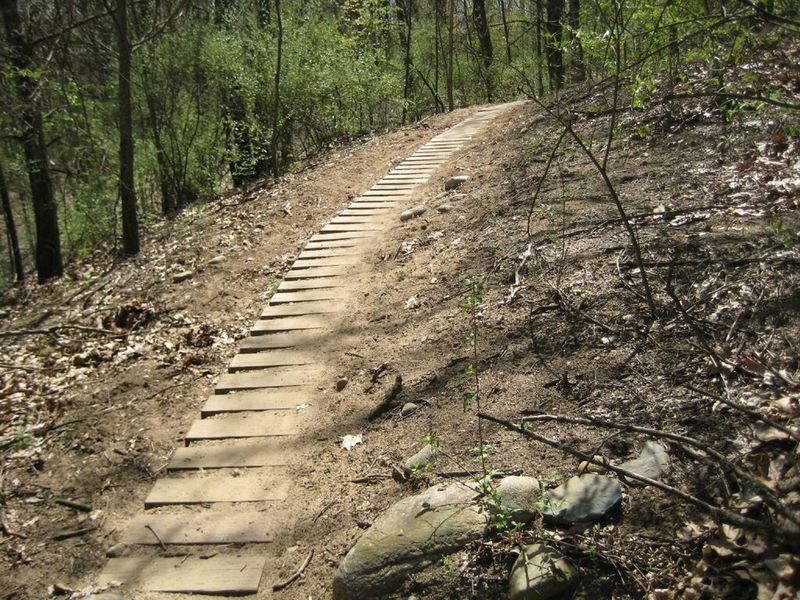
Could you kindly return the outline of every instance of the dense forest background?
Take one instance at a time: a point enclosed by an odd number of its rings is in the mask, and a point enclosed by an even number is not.
[[[21,280],[34,268],[40,281],[61,276],[70,260],[98,250],[116,256],[135,255],[140,249],[139,228],[232,186],[241,187],[266,176],[279,177],[337,141],[388,128],[459,106],[558,93],[573,83],[606,87],[612,111],[621,97],[629,106],[645,105],[657,79],[676,88],[676,95],[712,94],[731,118],[746,104],[780,105],[780,91],[763,88],[759,81],[728,83],[722,73],[739,60],[753,34],[767,25],[777,26],[769,35],[781,36],[781,25],[791,25],[798,6],[790,0],[459,0],[64,0],[3,0],[0,33],[0,181],[6,229],[1,281]],[[710,65],[703,80],[687,81],[681,64],[701,59]]]

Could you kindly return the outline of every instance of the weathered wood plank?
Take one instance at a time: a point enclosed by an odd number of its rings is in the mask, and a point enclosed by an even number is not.
[[[313,391],[308,388],[262,388],[250,390],[240,390],[224,394],[211,394],[201,410],[201,417],[205,418],[213,414],[252,411],[281,410],[293,410],[299,405],[308,404],[313,397]],[[237,355],[241,357],[257,357],[266,353],[256,353],[258,354]]]
[[[216,445],[196,445],[177,448],[166,469],[173,471],[204,469],[238,468],[275,467],[285,466],[288,462],[287,455],[283,450],[285,438],[250,438],[234,440]],[[233,396],[219,396],[220,400]]]
[[[302,250],[298,257],[300,259],[323,258],[341,256],[360,256],[363,252],[363,248],[352,246],[345,246],[347,247],[334,248],[312,249],[306,248]]]
[[[272,349],[282,349],[307,346],[311,344],[319,343],[319,332],[311,331],[299,331],[288,333],[279,333],[246,337],[240,343],[240,352],[257,351]]]
[[[345,224],[368,223],[381,223],[386,219],[382,216],[378,215],[368,215],[346,216],[338,215],[329,222],[332,224]]]
[[[324,233],[341,232],[377,232],[384,229],[383,223],[376,223],[374,224],[328,224],[322,227],[321,231]]]
[[[114,558],[109,561],[98,579],[98,585],[105,586],[113,582],[122,582],[133,587],[155,592],[189,593],[230,595],[244,595],[257,593],[266,561],[263,557],[249,555],[235,557],[217,556],[207,559],[201,559],[191,556],[187,559],[135,557]]]
[[[212,503],[221,502],[239,502],[282,501],[288,496],[289,482],[258,475],[222,476],[218,475],[196,474],[189,477],[158,479],[144,503],[146,509],[164,505]]]
[[[362,248],[367,242],[363,239],[352,238],[354,239],[333,240],[320,242],[315,242],[309,241],[304,248],[308,250],[338,248],[351,248],[358,249]]]
[[[324,301],[318,302],[307,302],[292,304],[282,304],[264,307],[260,319],[278,318],[288,316],[294,316],[320,314],[332,314],[340,311],[340,306],[336,303]],[[291,281],[303,282],[304,281],[315,281],[315,279],[301,279],[285,281],[282,283],[288,283]],[[323,282],[327,277],[317,278]]]
[[[253,371],[222,374],[215,388],[215,393],[226,393],[230,391],[250,389],[285,387],[291,387],[307,385],[313,380],[314,370],[303,367],[296,367],[284,369],[272,368],[257,371]]]
[[[245,512],[209,511],[198,514],[187,513],[175,514],[139,514],[129,523],[121,537],[121,542],[129,544],[147,545],[172,544],[219,544],[242,543],[270,543],[273,537],[267,524],[267,515],[262,512],[251,511]],[[148,526],[159,534],[157,539]]]
[[[307,290],[288,292],[278,292],[273,295],[270,301],[270,305],[275,305],[284,303],[305,302],[327,300],[336,300],[345,297],[341,288],[327,288],[323,289]]]
[[[361,197],[392,197],[403,198],[411,194],[411,192],[406,190],[379,190],[371,189],[361,194]]]
[[[340,276],[344,276],[352,272],[356,269],[357,265],[336,265],[338,266],[298,268],[288,271],[284,276],[284,280],[320,278],[326,278]]]
[[[338,214],[341,216],[359,216],[363,215],[378,216],[384,216],[393,212],[389,209],[385,208],[364,208],[357,204],[353,206],[345,209]]]
[[[298,434],[299,428],[299,417],[297,411],[270,411],[227,415],[214,418],[198,419],[193,421],[185,437],[186,443],[200,440],[227,439],[258,437],[278,437]]]
[[[244,369],[305,365],[314,363],[314,359],[310,352],[301,352],[288,350],[275,350],[256,353],[239,354],[235,355],[228,366],[228,370],[231,372]]]
[[[375,237],[377,233],[373,231],[350,231],[346,232],[319,233],[311,237],[309,241],[317,243],[320,242],[332,241],[366,239]]]
[[[280,292],[310,289],[345,287],[349,282],[341,277],[318,277],[316,278],[298,279],[286,280],[282,281],[278,288]]]
[[[266,333],[302,330],[308,330],[321,329],[329,325],[329,320],[323,316],[315,315],[304,315],[300,316],[283,317],[257,321],[252,327],[250,331],[251,335],[258,335]]]

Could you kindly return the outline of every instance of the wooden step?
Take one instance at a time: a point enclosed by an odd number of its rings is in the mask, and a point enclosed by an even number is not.
[[[317,278],[283,280],[279,286],[277,291],[283,292],[288,291],[295,291],[307,289],[333,288],[340,287],[345,287],[349,281],[341,277],[319,277]]]
[[[350,231],[346,232],[334,232],[314,234],[309,241],[314,243],[345,240],[365,240],[370,238],[374,238],[378,233],[374,231]]]
[[[321,231],[324,233],[347,232],[377,232],[383,230],[384,226],[380,223],[373,224],[328,224],[322,227]]]
[[[363,248],[349,246],[351,247],[312,249],[305,248],[298,256],[298,259],[304,259],[323,258],[343,256],[359,256],[363,254]]]
[[[393,198],[379,197],[365,197],[361,196],[353,200],[348,206],[349,208],[360,207],[373,208],[375,207],[387,209],[391,209],[397,206],[397,199]]]
[[[158,479],[144,503],[146,508],[153,508],[159,506],[179,504],[193,504],[227,502],[271,502],[285,500],[288,494],[289,486],[288,482],[275,477],[270,478],[260,475],[223,476],[211,474],[195,474],[189,477]]]
[[[292,269],[299,269],[311,267],[347,266],[356,264],[362,260],[361,253],[354,255],[350,254],[338,255],[316,258],[299,258],[292,264]],[[361,227],[365,225],[356,224],[354,225],[348,225],[348,227]]]
[[[315,315],[284,317],[258,321],[252,326],[250,331],[251,335],[258,335],[266,333],[290,331],[303,330],[313,330],[325,328],[329,325],[329,320],[323,316]]]
[[[284,275],[284,280],[300,279],[323,278],[342,276],[346,275],[354,271],[358,265],[338,265],[327,267],[313,267],[292,269]]]
[[[347,248],[362,249],[366,243],[364,239],[346,239],[342,240],[334,240],[317,242],[308,241],[304,249],[309,250],[327,249],[336,248]]]
[[[213,418],[197,419],[193,421],[185,437],[186,443],[202,440],[247,438],[254,437],[278,437],[298,434],[299,428],[299,414],[295,411],[262,411],[250,413],[227,415]]]
[[[322,314],[335,314],[340,308],[336,303],[324,301],[319,302],[305,302],[294,304],[281,304],[265,307],[261,314],[260,319],[281,318],[281,317]],[[285,280],[283,283],[311,281],[316,281],[314,279]],[[317,278],[322,282],[329,278]],[[281,286],[278,290],[281,291]]]
[[[319,343],[319,333],[312,330],[313,331],[302,331],[287,333],[280,333],[245,337],[240,343],[240,352],[248,352],[275,349],[299,348]]]
[[[205,418],[216,414],[252,411],[285,410],[295,410],[297,406],[309,404],[314,397],[313,391],[306,388],[262,388],[264,389],[244,390],[223,394],[211,394],[201,410],[201,417]],[[257,356],[262,353],[240,356]]]
[[[177,448],[166,468],[170,471],[205,469],[275,467],[285,466],[288,462],[287,458],[288,454],[283,450],[286,444],[286,438],[275,437],[273,438],[247,438],[228,441],[224,443],[213,445],[196,445]],[[223,396],[219,398],[228,398]]]
[[[380,223],[384,221],[384,217],[377,215],[368,215],[346,216],[338,215],[329,222],[332,224],[344,224],[367,223]]]
[[[237,390],[283,387],[292,387],[308,385],[314,380],[315,370],[307,367],[288,367],[284,369],[274,368],[264,369],[260,371],[253,371],[222,374],[215,388],[215,393],[225,393]]]
[[[364,208],[357,204],[347,208],[338,214],[341,216],[359,216],[363,215],[378,216],[384,216],[393,212],[391,209],[383,208]]]
[[[263,512],[249,511],[245,512],[219,511],[206,511],[198,514],[189,513],[171,514],[139,514],[129,523],[121,537],[120,541],[127,544],[148,545],[173,544],[209,544],[270,543],[273,537],[267,525],[268,515]],[[159,535],[157,539],[153,531]]]
[[[195,594],[212,594],[238,596],[257,593],[266,562],[266,558],[250,555],[239,556],[216,556],[206,559],[190,556],[186,559],[177,557],[165,558],[131,557],[110,559],[98,579],[98,586],[107,586],[115,582],[121,582],[131,587],[153,592],[166,592]]]
[[[287,292],[278,292],[273,295],[270,301],[270,306],[284,303],[305,302],[327,300],[339,300],[343,298],[344,294],[341,288],[327,288],[323,289],[306,290]]]
[[[262,368],[284,366],[292,366],[313,364],[314,360],[311,353],[306,353],[294,351],[277,350],[255,353],[239,354],[235,355],[228,366],[228,370],[232,372],[243,369]]]
[[[403,198],[411,194],[411,192],[407,190],[400,190],[396,191],[392,190],[379,190],[369,189],[360,196],[364,198],[381,197],[392,197]]]

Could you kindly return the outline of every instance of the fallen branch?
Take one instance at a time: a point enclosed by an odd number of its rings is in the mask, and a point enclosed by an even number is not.
[[[305,560],[299,568],[294,574],[284,581],[277,583],[272,586],[272,591],[275,592],[280,591],[290,586],[294,581],[300,577],[309,564],[312,558],[314,553],[313,548],[309,553]]]
[[[55,336],[59,331],[66,330],[71,330],[90,333],[98,333],[112,337],[119,338],[123,338],[128,335],[124,333],[118,333],[113,331],[100,328],[91,327],[76,325],[58,325],[47,328],[37,329],[21,329],[0,331],[0,337],[14,337],[32,335],[46,335]]]
[[[161,547],[162,551],[166,551],[167,549],[165,544],[159,535],[155,530],[150,524],[145,524],[144,527],[150,531],[151,531]]]
[[[466,470],[444,471],[435,473],[440,477],[445,478],[450,478],[469,477],[477,475],[484,475],[483,471],[479,469]],[[503,477],[521,475],[523,471],[521,467],[508,470],[492,470],[491,472],[494,477]]]
[[[764,522],[725,510],[704,501],[684,491],[659,481],[654,480],[625,469],[605,463],[583,452],[558,441],[542,436],[512,422],[483,412],[477,412],[478,417],[498,424],[505,428],[576,457],[589,463],[598,465],[607,470],[658,489],[672,496],[679,498],[709,514],[717,521],[762,534],[768,538],[774,539],[790,548],[800,548],[800,536],[797,529],[789,528],[775,524]]]
[[[84,535],[91,532],[95,531],[97,527],[91,526],[73,530],[63,531],[57,534],[52,537],[53,540],[60,541]]]
[[[370,412],[367,418],[371,421],[391,409],[395,400],[402,390],[402,376],[397,374],[394,382],[390,389],[385,393],[381,402],[374,408]]]
[[[57,498],[53,500],[57,504],[83,512],[88,513],[92,511],[92,507],[88,505],[80,503],[65,499]]]

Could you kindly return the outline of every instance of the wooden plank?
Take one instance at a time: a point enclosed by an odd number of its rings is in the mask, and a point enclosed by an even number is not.
[[[348,210],[375,209],[379,209],[390,210],[397,205],[395,201],[390,202],[369,200],[353,200],[348,206]]]
[[[270,482],[265,476],[255,475],[225,476],[214,475],[194,475],[190,477],[158,479],[144,503],[146,509],[164,505],[212,503],[221,502],[244,502],[281,501],[287,497],[289,485],[287,481],[276,481],[274,476]]]
[[[340,277],[316,277],[318,278],[298,279],[286,280],[282,281],[278,288],[280,292],[301,290],[308,289],[313,289],[345,287],[350,281]]]
[[[321,258],[335,256],[358,256],[363,254],[363,248],[354,246],[344,246],[346,247],[334,248],[324,248],[320,249],[312,248],[304,248],[298,256],[299,259]]]
[[[302,268],[294,269],[287,272],[284,276],[284,280],[319,278],[325,278],[339,276],[343,276],[348,274],[355,270],[355,265],[337,265],[339,266],[324,267]]]
[[[306,243],[305,249],[309,250],[335,248],[363,248],[365,244],[364,239],[345,239],[343,240],[336,240],[317,242],[310,241]]]
[[[406,182],[416,184],[420,184],[428,182],[431,178],[428,176],[420,176],[411,174],[413,175],[387,175],[381,180],[388,183],[395,182]]]
[[[306,388],[264,388],[262,389],[237,391],[225,394],[211,394],[201,410],[201,417],[205,418],[211,415],[221,413],[230,413],[250,411],[285,410],[294,410],[298,405],[309,404],[314,392]],[[242,356],[258,356],[268,353],[258,353]]]
[[[318,242],[342,240],[363,239],[376,237],[377,233],[374,231],[349,231],[347,232],[333,232],[316,234],[310,238],[310,242]]]
[[[313,315],[305,315],[301,316],[282,317],[265,320],[258,320],[251,328],[250,335],[258,335],[266,333],[302,330],[317,330],[329,326],[329,320],[323,316]]]
[[[300,258],[296,259],[292,266],[292,270],[313,267],[348,266],[356,264],[362,261],[362,256],[356,255],[342,255],[340,256],[333,256],[321,258],[316,258],[304,259]],[[363,225],[356,224],[347,227],[359,227]]]
[[[404,198],[412,193],[409,191],[378,190],[377,190],[373,189],[369,189],[360,196],[365,198],[376,197],[393,197]]]
[[[266,558],[250,555],[243,556],[215,556],[206,560],[191,556],[185,560],[176,558],[125,557],[110,559],[98,579],[98,585],[106,586],[114,582],[121,582],[133,587],[155,592],[191,593],[229,595],[244,595],[257,593],[266,562]]]
[[[354,205],[356,206],[346,208],[338,214],[341,216],[359,216],[363,215],[378,216],[384,216],[393,212],[389,209],[373,208],[374,209],[360,207],[359,205]]]
[[[251,438],[241,439],[214,445],[196,445],[177,448],[172,457],[167,467],[169,471],[204,469],[273,467],[285,466],[288,462],[286,454],[282,450],[286,443],[285,438]],[[233,396],[220,396],[219,398],[227,398]]]
[[[376,223],[380,224],[386,219],[380,215],[368,215],[346,216],[338,215],[329,222],[332,224],[349,224]]]
[[[320,302],[306,302],[294,304],[285,304],[265,307],[260,316],[261,319],[278,318],[288,316],[296,316],[318,314],[332,314],[337,312],[341,309],[337,303],[322,301]],[[314,281],[314,279],[304,279],[302,280],[290,280],[293,281]],[[329,278],[318,278],[322,281]],[[289,283],[289,281],[285,281],[282,283]]]
[[[273,295],[270,301],[270,305],[275,305],[284,303],[305,302],[327,300],[341,300],[345,295],[340,288],[327,288],[323,289],[306,290],[287,292],[278,292]]]
[[[376,223],[374,224],[352,224],[348,225],[336,224],[327,224],[320,230],[324,233],[343,232],[378,232],[385,228],[381,223]]]
[[[287,369],[266,369],[259,371],[252,371],[222,374],[215,388],[215,393],[224,393],[236,390],[283,387],[291,387],[307,385],[313,380],[314,371],[303,368],[296,367]]]
[[[242,340],[240,344],[240,352],[259,351],[270,349],[282,349],[307,346],[319,342],[319,333],[312,330],[313,331],[302,331],[286,333],[279,333],[255,336],[250,336]]]
[[[262,512],[251,511],[243,512],[229,512],[211,511],[198,514],[189,513],[175,514],[139,514],[132,519],[121,536],[121,542],[128,544],[148,545],[173,544],[219,544],[242,543],[270,543],[273,537],[267,525],[267,515]],[[148,527],[158,533],[157,539]]]
[[[296,435],[299,430],[298,424],[300,417],[296,411],[272,411],[266,412],[234,414],[213,418],[197,419],[193,421],[185,438],[187,443],[202,440],[247,438],[252,437],[278,437]]]
[[[274,350],[264,352],[240,354],[235,355],[228,366],[228,371],[233,372],[239,370],[246,369],[304,365],[313,364],[314,360],[310,353],[287,350]]]

